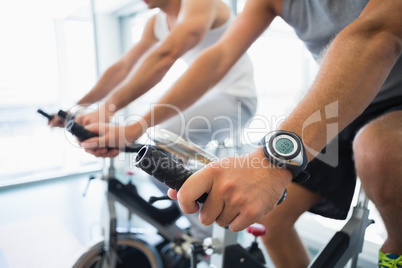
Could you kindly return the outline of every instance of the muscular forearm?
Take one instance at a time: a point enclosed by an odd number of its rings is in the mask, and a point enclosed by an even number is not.
[[[305,144],[313,150],[306,150],[310,159],[316,156],[314,152],[318,152],[345,127],[353,121],[370,103],[375,97],[401,52],[401,43],[395,35],[380,29],[371,28],[367,29],[370,25],[363,21],[352,24],[337,36],[327,52],[321,69],[310,91],[280,128],[296,132],[302,137]],[[338,123],[337,129],[328,129],[329,123]],[[314,116],[322,116],[323,118],[316,122]]]

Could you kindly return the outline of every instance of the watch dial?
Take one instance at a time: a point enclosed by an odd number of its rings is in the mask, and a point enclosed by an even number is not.
[[[280,154],[290,154],[294,149],[294,145],[292,141],[290,139],[286,138],[281,138],[276,141],[275,148]]]

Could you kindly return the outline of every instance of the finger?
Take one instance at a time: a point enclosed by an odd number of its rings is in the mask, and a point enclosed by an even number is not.
[[[56,123],[56,126],[59,127],[64,127],[65,125],[65,121],[61,119],[58,119]]]
[[[96,149],[85,149],[84,148],[85,152],[95,155],[96,151]]]
[[[238,232],[243,230],[247,228],[249,226],[257,222],[262,218],[253,218],[248,216],[244,213],[240,213],[231,221],[229,225],[228,225],[230,230],[234,232]]]
[[[98,157],[107,157],[108,149],[106,148],[99,148],[95,150],[95,155]]]
[[[84,141],[80,142],[80,146],[84,148],[85,149],[92,149],[99,148],[100,146],[100,138],[98,137],[95,137],[88,139]],[[104,147],[106,146],[101,146]]]
[[[83,125],[83,122],[84,116],[82,115],[77,117],[74,119],[75,122],[81,125]]]
[[[92,154],[97,157],[105,157],[103,156],[107,153],[107,149],[105,148],[96,148],[92,149],[85,149],[86,152]]]
[[[169,198],[174,199],[172,200],[177,200],[177,191],[172,189],[168,189],[167,196],[168,194]]]
[[[184,213],[190,214],[198,211],[200,205],[195,201],[205,193],[210,193],[213,183],[213,179],[211,174],[208,168],[204,168],[195,173],[187,179],[185,183],[182,186],[177,196],[179,203],[180,207]]]
[[[97,157],[108,158],[112,158],[117,156],[120,152],[120,150],[116,149],[100,148],[97,148],[93,149],[85,149],[86,152],[92,154]]]
[[[82,125],[86,126],[94,123],[94,122],[91,117],[85,116],[87,117],[83,118],[82,123]]]
[[[188,197],[184,198],[181,197],[184,196],[180,194],[183,192],[177,193],[177,198],[179,205],[180,209],[185,213],[187,214],[191,214],[196,213],[199,209],[199,204],[195,201],[197,198],[195,200],[193,198],[189,198],[189,200],[193,200],[194,201],[187,201]]]
[[[118,149],[108,149],[106,153],[105,153],[103,157],[107,157],[112,158],[117,156],[120,152],[120,150]]]
[[[232,222],[233,222],[235,218],[239,215],[239,212],[237,210],[231,209],[227,209],[223,208],[222,213],[217,217],[216,222],[218,225],[223,227],[227,226]]]
[[[210,225],[215,222],[218,218],[223,212],[225,207],[224,200],[221,194],[213,188],[212,188],[208,195],[208,197],[205,202],[202,208],[201,209],[199,217],[200,222],[205,225]],[[228,223],[224,225],[225,227]]]
[[[48,125],[51,127],[64,127],[64,120],[61,119],[61,118],[54,114],[52,114],[53,117],[54,118],[48,121]]]
[[[100,133],[100,125],[98,124],[88,124],[90,125],[86,125],[85,128],[91,132],[97,135],[101,134]],[[106,127],[102,125],[105,130]]]

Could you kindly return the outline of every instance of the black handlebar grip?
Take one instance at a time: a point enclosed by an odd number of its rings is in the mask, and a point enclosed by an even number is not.
[[[136,166],[140,168],[147,173],[151,175],[160,181],[164,183],[169,187],[177,191],[180,189],[183,184],[192,173],[183,166],[170,157],[160,150],[154,147],[145,145],[141,148],[138,153],[136,157]],[[206,192],[200,197],[196,201],[200,203],[204,203],[207,197]]]
[[[65,128],[72,134],[77,137],[80,141],[84,141],[90,138],[96,137],[99,135],[95,135],[97,134],[91,132],[81,125],[77,123],[73,120],[69,120],[66,125]],[[127,146],[122,149],[121,150],[128,153],[135,153],[139,151],[144,145],[142,144],[135,144],[135,143],[128,146]],[[112,148],[107,148],[110,149],[114,149]]]
[[[40,109],[38,109],[37,112],[46,117],[49,121],[53,119],[54,117],[54,116],[47,113]]]
[[[65,127],[68,131],[78,138],[81,141],[94,137],[97,137],[97,135],[84,128],[83,126],[73,121],[74,117],[74,116],[62,110],[58,110],[60,111],[56,115],[63,119],[68,121]],[[137,152],[145,145],[141,144],[135,144],[135,143],[128,146],[120,150],[129,153]],[[47,113],[40,109],[36,111],[50,120],[51,120],[55,117],[54,116]]]
[[[84,128],[83,126],[77,123],[73,120],[69,120],[66,125],[65,128],[71,133],[75,136],[81,141],[82,141],[86,140],[90,138],[97,137],[97,135]]]
[[[59,117],[63,119],[68,121],[74,119],[75,117],[71,114],[62,110],[59,110],[57,114]]]
[[[144,144],[143,144],[134,143],[130,145],[123,148],[122,151],[126,152],[127,153],[138,153],[144,146]]]

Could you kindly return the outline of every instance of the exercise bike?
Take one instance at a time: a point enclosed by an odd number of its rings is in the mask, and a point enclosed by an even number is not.
[[[136,260],[142,259],[129,252],[140,253],[145,263],[136,267],[189,267],[189,261],[192,268],[195,268],[201,256],[210,255],[209,268],[235,268],[239,267],[256,268],[265,267],[265,261],[256,241],[247,249],[237,243],[237,233],[233,233],[227,228],[220,227],[214,223],[212,236],[202,241],[195,240],[185,231],[175,226],[175,222],[180,216],[180,212],[175,204],[166,209],[157,209],[140,197],[135,186],[130,183],[124,185],[114,177],[113,164],[107,176],[108,186],[107,198],[108,202],[109,220],[103,240],[96,243],[77,259],[73,267],[125,267],[126,256],[130,256]],[[154,145],[135,144],[131,147],[123,148],[127,152],[137,153],[136,161],[139,168],[177,190],[192,173],[183,164],[195,163],[201,166],[215,160],[215,156],[196,146],[166,131],[162,131],[153,136]],[[309,266],[313,268],[344,267],[352,258],[352,267],[356,267],[358,254],[362,251],[365,230],[373,221],[368,218],[369,211],[367,207],[368,201],[362,189],[359,194],[358,202],[353,212],[352,216],[341,231],[337,232],[327,245],[314,259]],[[164,242],[160,245],[155,246],[142,239],[143,234],[130,231],[126,232],[118,232],[116,226],[115,201],[124,205],[133,213],[138,215],[157,228],[160,235],[164,238]],[[69,120],[65,128],[81,140],[96,136],[73,121]],[[170,255],[175,255],[176,264],[162,259],[166,252],[161,254],[161,245],[168,248]],[[247,231],[257,237],[264,234],[265,230],[262,226],[250,226]],[[205,199],[205,194],[198,201],[202,203]],[[282,201],[287,196],[285,191]]]
[[[201,242],[190,235],[188,231],[177,226],[177,221],[182,215],[174,201],[169,207],[163,209],[155,207],[153,203],[161,198],[152,198],[148,201],[144,200],[139,194],[136,186],[130,181],[126,184],[116,178],[112,160],[106,174],[101,177],[107,182],[107,191],[106,195],[107,205],[103,238],[93,243],[73,261],[72,267],[122,267],[167,268],[196,267],[198,262],[211,254],[211,267],[264,267],[263,263],[256,266],[249,263],[256,263],[256,256],[265,263],[262,253],[255,240],[249,250],[245,249],[236,243],[237,234],[224,227],[214,226],[214,238],[208,238]],[[136,160],[140,163],[138,167],[176,189],[193,173],[189,170],[195,171],[207,164],[217,159],[214,155],[168,131],[162,129],[149,132],[153,142],[153,145],[135,144],[122,150],[126,152],[138,154]],[[138,216],[156,228],[162,240],[156,244],[149,243],[146,238],[149,234],[138,229],[129,227],[124,230],[117,228],[116,204],[120,204],[129,210],[129,214]],[[66,120],[66,129],[79,139],[84,140],[95,136],[74,121],[72,116],[59,110],[58,115]],[[239,266],[228,264],[223,265],[213,264],[232,243],[236,251],[242,250]],[[262,226],[251,226],[247,230],[255,236],[263,235],[264,231]],[[216,230],[222,229],[227,238],[221,237],[225,242],[220,243]],[[41,110],[37,111],[51,120],[53,117]],[[145,160],[151,161],[151,167],[143,164]],[[157,153],[151,156],[143,152],[152,152]],[[174,187],[169,181],[174,182]]]

